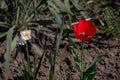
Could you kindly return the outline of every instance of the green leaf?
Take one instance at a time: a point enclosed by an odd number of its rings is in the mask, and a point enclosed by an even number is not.
[[[0,22],[0,27],[9,28],[8,24],[5,22]]]
[[[37,9],[41,7],[39,6],[41,6],[47,2],[49,0],[40,0],[40,1],[37,7],[35,8]]]
[[[17,42],[19,38],[18,36],[15,36],[11,44],[11,51],[17,46]]]
[[[11,44],[12,40],[12,37],[14,29],[14,27],[13,27],[8,30],[7,39],[6,51],[4,56],[5,60],[5,65],[6,73],[10,73],[8,72],[9,70],[9,66],[10,60],[11,54],[10,56],[11,52],[11,48],[12,42]]]
[[[3,33],[0,33],[0,38],[4,37],[7,33],[7,32]]]
[[[71,38],[74,43],[78,42],[82,42],[80,40],[75,38]]]
[[[62,23],[62,21],[60,17],[57,13],[53,8],[49,8],[50,11],[54,17],[58,25],[61,25]]]
[[[92,66],[94,67],[91,67],[91,70],[86,72],[84,72],[84,74],[85,80],[93,80],[94,77],[97,72],[96,65],[96,64]]]
[[[99,55],[95,57],[95,58],[89,66],[88,64],[88,67],[86,69],[84,73],[85,80],[93,80],[94,77],[97,71],[96,67],[96,63],[100,61],[102,59],[103,55]]]
[[[43,49],[41,48],[36,44],[32,44],[32,45],[36,50],[40,56],[43,54]]]
[[[1,7],[1,9],[5,9],[7,6],[5,0],[2,0]]]
[[[78,3],[78,0],[71,0],[72,4],[74,5],[76,9],[81,10],[81,9]]]
[[[70,48],[70,50],[72,54],[74,60],[76,64],[79,68],[81,71],[82,67],[82,63],[77,54],[73,48]]]
[[[88,4],[95,2],[92,0],[88,0],[87,3]]]
[[[69,1],[71,0],[64,0],[65,5],[66,9],[68,12],[67,13],[71,14],[72,16],[73,14],[70,8],[70,2]]]
[[[69,0],[65,0],[65,2],[64,0],[65,4],[60,0],[55,0],[55,2],[60,8],[61,9],[67,13],[71,15],[73,15],[70,9],[69,4]],[[69,7],[69,8],[68,9],[68,7]]]
[[[34,79],[32,80],[36,80],[37,75],[41,66],[42,62],[42,60],[43,60],[46,53],[46,44],[45,46],[45,50],[43,52],[38,65],[37,68],[33,69],[35,70],[34,75]]]
[[[55,9],[57,13],[60,13],[59,7],[58,9],[57,7],[53,2],[49,1],[48,2],[48,3],[51,7]]]
[[[56,56],[58,52],[60,42],[61,42],[63,32],[64,28],[64,22],[63,24],[64,20],[61,21],[63,21],[60,25],[59,23],[60,29],[61,30],[57,30],[55,36],[52,50],[51,51],[49,58],[49,61],[50,65],[49,63],[50,68],[50,72],[49,75],[50,80],[54,80],[54,73],[56,60]]]
[[[78,40],[74,38],[68,37],[67,39],[71,44],[72,42],[72,44],[76,49],[77,47],[78,46],[74,43],[77,42],[80,43],[80,39],[79,42]],[[74,39],[75,39],[75,40],[74,41]],[[77,40],[77,41],[76,41],[76,40]]]
[[[62,20],[62,24],[60,26],[60,32],[59,32],[57,37],[56,44],[57,50],[55,51],[58,51],[59,47],[59,45],[63,36],[64,25],[63,21],[64,23],[64,20]]]

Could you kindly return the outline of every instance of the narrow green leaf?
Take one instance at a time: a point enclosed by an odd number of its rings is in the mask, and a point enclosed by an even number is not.
[[[57,13],[60,13],[59,7],[58,9],[57,6],[53,3],[50,1],[48,1],[48,3],[51,7],[55,9]]]
[[[63,10],[65,9],[65,6],[61,0],[54,0],[57,5]]]
[[[69,7],[69,1],[68,0],[66,1],[67,0],[63,1],[65,2],[65,4],[60,0],[55,0],[55,2],[60,8],[61,9],[67,13],[71,15],[72,15],[72,11],[71,13],[70,8],[66,8]]]
[[[74,43],[78,42],[82,42],[80,40],[75,38],[71,38]]]
[[[9,28],[8,24],[5,22],[0,22],[0,27]]]
[[[77,48],[77,47],[74,40],[70,37],[67,38],[69,42],[71,42],[74,47]],[[80,43],[80,39],[78,42]]]
[[[58,25],[61,25],[62,23],[62,21],[60,17],[57,13],[53,8],[49,8],[50,11],[55,18],[56,21]]]
[[[48,1],[49,0],[40,0],[40,1],[37,7],[35,8],[37,9]]]
[[[93,80],[94,77],[97,72],[96,65],[97,64],[93,65],[93,66],[90,71],[84,72],[84,74],[85,80]]]
[[[87,3],[88,4],[93,3],[93,0],[88,0]]]
[[[72,4],[77,8],[75,9],[81,10],[81,9],[78,3],[78,0],[71,0]]]
[[[36,44],[32,44],[32,45],[36,50],[40,56],[44,53],[43,52],[42,48],[41,48]]]
[[[70,48],[70,50],[72,54],[74,60],[76,64],[79,68],[81,71],[82,67],[82,63],[77,54],[73,48]]]
[[[26,8],[30,8],[31,3],[34,3],[34,0],[25,0],[28,1],[26,7]]]
[[[0,33],[0,38],[4,37],[6,34],[7,36],[7,32],[3,33]]]
[[[17,10],[16,17],[15,23],[16,21],[16,25],[18,25],[19,17],[20,12],[20,8],[18,6]]]
[[[93,80],[94,77],[97,72],[96,65],[96,63],[100,61],[102,59],[103,55],[100,55],[96,56],[96,57],[92,62],[90,65],[89,64],[84,73],[85,80]]]
[[[36,69],[35,70],[34,75],[34,79],[32,80],[36,80],[37,75],[41,66],[42,62],[42,60],[43,60],[46,53],[46,46],[45,44],[45,48],[44,52],[43,52],[38,65]]]
[[[33,18],[35,14],[32,14],[27,18],[26,23],[30,22]]]
[[[63,24],[64,21],[65,20],[61,20],[63,21],[61,24],[57,24],[60,26],[60,31],[57,30],[56,33],[54,40],[53,47],[53,51],[52,49],[49,57],[50,66],[49,64],[50,68],[50,71],[49,76],[50,80],[54,80],[54,72],[55,68],[56,56],[58,52],[60,42],[61,42],[63,32],[64,26],[64,22]]]
[[[73,14],[70,8],[70,0],[64,0],[65,6],[68,11],[67,13],[71,14],[72,16]]]
[[[10,60],[11,54],[10,56],[11,52],[11,46],[12,42],[11,44],[12,40],[12,36],[14,29],[14,27],[13,27],[8,30],[7,39],[6,51],[4,56],[5,60],[5,63],[6,73],[10,73],[8,72],[9,70],[9,66]]]
[[[58,51],[59,47],[59,45],[63,36],[64,25],[63,21],[64,23],[64,20],[62,20],[62,24],[60,26],[60,31],[57,37],[56,44],[56,49],[57,47],[56,51]]]
[[[103,55],[97,55],[90,65],[88,65],[88,68],[87,66],[86,71],[88,71],[98,62],[102,59]]]
[[[13,40],[11,44],[11,51],[17,46],[17,42],[19,38],[17,35],[16,35]]]
[[[7,6],[5,0],[2,0],[1,7],[1,9],[5,9]]]

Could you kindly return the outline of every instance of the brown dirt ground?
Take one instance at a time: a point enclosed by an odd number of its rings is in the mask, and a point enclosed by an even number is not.
[[[108,39],[102,39],[102,37],[98,37],[98,38],[94,40],[94,43],[89,41],[85,42],[85,65],[89,64],[95,57],[95,56],[100,54],[104,54],[105,56],[97,65],[97,69],[98,71],[94,79],[95,80],[119,80],[120,78],[120,43],[120,39],[116,38],[116,37]],[[55,74],[55,80],[63,80],[61,79],[70,80],[79,80],[80,73],[79,72],[78,68],[76,66],[72,56],[67,48],[69,43],[65,41],[63,41],[60,46],[59,52],[56,59]],[[22,75],[19,69],[18,70],[19,66],[22,66],[22,61],[20,57],[20,53],[16,54],[17,50],[18,49],[15,49],[13,50],[11,56],[10,69],[10,73],[11,74],[7,75],[5,73],[3,54],[5,50],[5,42],[4,42],[0,44],[0,61],[2,65],[2,67],[0,69],[0,80],[22,80]],[[42,63],[42,65],[39,71],[39,73],[37,79],[40,80],[49,80],[49,69],[48,60],[49,59],[45,58]],[[33,66],[33,53],[30,55],[31,67],[31,72],[33,72],[34,71]],[[81,50],[76,50],[80,57],[80,54]],[[48,46],[51,46],[50,41],[47,42]],[[34,52],[36,51],[32,48],[31,47],[31,52]],[[40,56],[37,54],[35,55],[39,56],[37,58],[38,60]],[[41,40],[41,43],[38,44],[42,45],[43,44]],[[43,41],[44,43],[44,40]]]

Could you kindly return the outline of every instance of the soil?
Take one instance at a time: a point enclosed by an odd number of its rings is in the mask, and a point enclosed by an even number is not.
[[[89,64],[97,55],[102,54],[104,55],[104,58],[98,63],[97,64],[97,69],[98,71],[94,79],[95,80],[119,80],[120,78],[120,43],[120,39],[116,37],[111,38],[107,39],[103,39],[102,37],[98,37],[94,39],[94,42],[88,41],[87,41],[84,43],[85,47],[85,52],[84,50],[85,58],[85,66]],[[69,45],[69,43],[65,41],[63,41],[60,45],[59,53],[58,54],[56,58],[55,72],[55,76],[54,80],[63,80],[61,79],[70,80],[79,80],[80,73],[75,63],[71,54],[67,48]],[[8,75],[6,75],[5,70],[5,66],[4,68],[5,63],[4,60],[3,55],[5,51],[5,46],[6,42],[4,42],[0,44],[0,61],[2,65],[2,66],[0,69],[0,80],[22,80],[23,78],[23,76],[20,71],[19,67],[22,67],[22,61],[20,55],[22,53],[18,53],[17,55],[17,48],[13,50],[11,54],[10,71]],[[39,71],[39,73],[37,77],[37,80],[49,80],[49,70],[48,59],[46,58],[43,59],[42,65]],[[31,71],[32,72],[34,71],[33,64],[34,59],[33,54],[35,53],[33,53],[30,55]],[[79,57],[80,55],[81,50],[76,49],[76,52],[77,50]],[[31,47],[31,52],[36,52],[35,51],[34,48]],[[50,41],[47,41],[47,45],[49,46],[51,45]],[[36,57],[39,61],[40,56],[36,53],[37,57]],[[44,39],[42,43],[39,43],[41,46],[44,42]]]

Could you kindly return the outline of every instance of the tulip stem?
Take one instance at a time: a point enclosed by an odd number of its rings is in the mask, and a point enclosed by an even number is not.
[[[81,71],[80,80],[84,80],[84,43],[82,41],[81,48],[82,46],[81,57]]]
[[[30,80],[30,58],[28,50],[28,43],[26,43],[26,47],[27,59],[27,63],[28,73],[27,71],[28,80]]]

